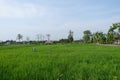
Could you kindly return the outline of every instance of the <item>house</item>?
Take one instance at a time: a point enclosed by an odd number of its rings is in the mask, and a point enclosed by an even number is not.
[[[118,37],[115,37],[115,41],[114,44],[119,45],[120,45],[120,36],[116,36]]]

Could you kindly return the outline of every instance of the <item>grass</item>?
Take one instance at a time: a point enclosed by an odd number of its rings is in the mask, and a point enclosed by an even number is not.
[[[107,46],[91,44],[69,44],[63,45],[59,44],[57,45],[18,45],[4,46],[0,46],[0,80],[55,80],[59,79],[64,80],[120,80],[120,47],[118,46]],[[31,48],[35,47],[37,48],[37,52],[33,52]]]

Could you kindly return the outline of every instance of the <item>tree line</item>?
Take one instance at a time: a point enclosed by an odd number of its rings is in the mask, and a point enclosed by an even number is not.
[[[76,40],[78,41],[74,40],[73,33],[74,32],[70,30],[68,34],[68,37],[65,39],[61,39],[58,41],[51,41],[50,39],[51,35],[50,34],[46,34],[47,40],[45,40],[45,36],[40,34],[38,34],[36,35],[37,41],[33,40],[33,41],[29,39],[31,38],[27,37],[25,42],[24,40],[23,42],[23,35],[21,34],[17,34],[17,38],[18,42],[17,41],[9,40],[8,40],[4,42],[2,42],[3,44],[5,43],[9,44],[10,43],[19,43],[24,44],[22,43],[27,44],[36,44],[45,43],[49,44],[54,43],[68,43],[79,42],[90,43],[105,44],[112,44],[116,42],[116,44],[120,44],[120,23],[115,23],[111,26],[110,27],[107,33],[105,33],[98,31],[94,33],[93,33],[89,30],[85,30],[83,33],[84,35],[82,40]],[[0,43],[1,44],[1,41]]]
[[[98,31],[94,33],[90,33],[92,32],[90,30],[86,30],[82,33],[84,33],[83,39],[84,43],[92,43],[105,44],[112,44],[116,42],[116,44],[120,44],[120,23],[114,23],[111,27],[110,25],[110,29],[108,30],[107,34],[106,34],[102,32],[98,32]]]

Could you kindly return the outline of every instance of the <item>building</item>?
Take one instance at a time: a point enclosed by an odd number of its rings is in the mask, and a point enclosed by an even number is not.
[[[119,45],[120,45],[120,36],[116,36],[118,37],[115,37],[115,41],[114,44]]]

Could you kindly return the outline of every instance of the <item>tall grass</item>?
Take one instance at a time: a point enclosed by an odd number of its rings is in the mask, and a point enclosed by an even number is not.
[[[4,46],[0,46],[0,80],[55,80],[59,79],[64,80],[120,80],[120,47],[118,46],[103,46],[91,44],[70,44],[62,45],[58,44],[60,45],[32,45],[24,46],[20,45]],[[34,47],[36,47],[37,51],[35,52],[32,51],[33,46]]]

